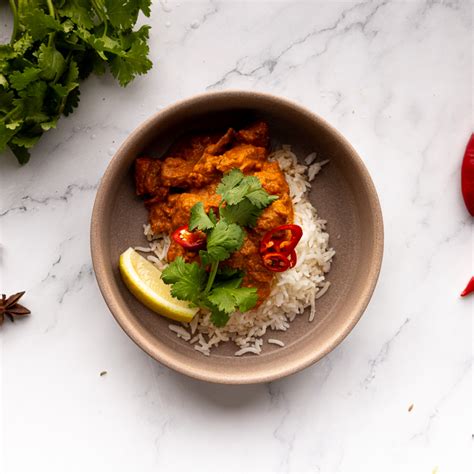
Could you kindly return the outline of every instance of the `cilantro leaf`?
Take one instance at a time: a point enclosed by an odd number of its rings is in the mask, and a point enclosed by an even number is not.
[[[189,229],[193,230],[197,228],[202,231],[209,230],[214,228],[215,224],[206,213],[204,209],[204,206],[202,202],[198,202],[198,203],[194,205],[191,209],[190,219],[189,224]]]
[[[269,206],[274,201],[280,198],[276,195],[270,195],[262,188],[256,189],[250,192],[246,195],[246,199],[247,199],[255,206],[259,209],[263,209]]]
[[[0,112],[8,113],[11,111],[11,107],[15,96],[14,95],[13,91],[0,91]]]
[[[66,0],[62,6],[59,10],[59,13],[63,16],[69,17],[73,22],[82,27],[89,29],[94,27],[94,24],[92,18],[91,2],[88,0]]]
[[[64,106],[63,113],[66,117],[67,116],[73,112],[74,108],[78,107],[79,102],[80,98],[80,89],[76,88],[68,94]]]
[[[218,288],[230,288],[232,289],[239,288],[242,282],[242,277],[238,276],[236,278],[224,279],[215,280],[214,284],[213,285],[213,289]]]
[[[23,3],[22,1],[19,5],[19,17],[22,30],[29,33],[34,41],[43,39],[48,34],[52,32],[59,31],[61,27],[58,21],[38,7],[32,7],[29,5],[24,5],[23,8],[20,8]]]
[[[216,189],[217,194],[220,194],[225,201],[225,196],[229,191],[238,186],[245,176],[239,169],[235,168],[229,172],[224,175]]]
[[[238,308],[241,312],[247,311],[256,305],[258,298],[257,289],[244,287],[236,288],[231,288],[227,286],[214,288],[208,296],[208,300],[219,309],[219,310],[229,314],[233,312]]]
[[[222,327],[226,325],[229,319],[229,315],[226,312],[219,310],[220,309],[209,302],[208,301],[207,305],[211,312],[211,320],[213,324],[217,327]]]
[[[216,192],[222,196],[222,200],[229,205],[237,205],[246,199],[258,209],[263,209],[269,205],[279,197],[277,196],[268,194],[263,188],[259,179],[255,176],[245,176],[239,169],[233,169],[224,176],[216,190]],[[250,209],[247,204],[246,209]]]
[[[15,130],[13,130],[9,128],[2,122],[0,122],[0,150],[4,148],[9,141],[15,134]]]
[[[213,209],[211,208],[209,212],[209,218],[214,225],[217,223],[217,218],[215,213]]]
[[[29,161],[30,157],[30,154],[27,148],[10,143],[9,147],[17,159],[20,164],[25,164]]]
[[[151,0],[138,0],[140,10],[142,11],[145,16],[149,17],[151,13]]]
[[[204,268],[200,266],[195,262],[190,264],[185,262],[183,258],[179,256],[163,270],[161,278],[167,284],[172,285],[171,294],[178,299],[193,302],[191,303],[198,304],[206,282],[206,272]]]
[[[66,62],[62,54],[53,46],[47,46],[46,44],[42,44],[39,49],[38,56],[38,65],[41,69],[41,78],[48,80],[57,80],[61,76],[65,69]]]
[[[115,28],[128,29],[136,23],[139,10],[139,4],[138,0],[104,0],[107,15],[110,22]]]
[[[29,84],[34,81],[38,78],[40,73],[40,69],[31,67],[26,69],[22,72],[18,71],[13,72],[9,77],[11,87],[18,91],[23,89]]]
[[[230,257],[231,253],[241,248],[243,244],[245,233],[241,227],[236,224],[226,222],[224,219],[220,219],[208,235],[207,244],[207,253],[211,260],[216,261],[225,260]]]
[[[248,226],[252,227],[256,225],[257,220],[262,210],[259,209],[247,199],[246,199],[234,205],[228,205],[220,209],[220,216],[230,223],[235,223],[241,226]]]
[[[22,147],[26,148],[30,148],[34,146],[39,140],[41,138],[41,134],[39,135],[24,135],[20,133],[18,133],[11,139],[10,144],[13,144]]]
[[[125,86],[134,79],[136,75],[144,74],[152,67],[152,63],[148,58],[149,48],[147,42],[149,27],[144,26],[139,30],[145,34],[136,36],[130,48],[126,51],[114,57],[110,62],[110,70],[113,76],[118,79],[120,85]]]
[[[33,39],[31,35],[30,34],[26,32],[19,39],[13,43],[13,49],[17,54],[22,55],[31,47],[33,43]]]

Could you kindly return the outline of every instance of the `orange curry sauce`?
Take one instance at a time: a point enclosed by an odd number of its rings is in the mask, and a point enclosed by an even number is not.
[[[217,209],[222,198],[216,194],[216,188],[224,174],[234,168],[239,168],[244,174],[257,176],[265,190],[270,194],[278,195],[279,199],[275,201],[263,211],[254,228],[246,228],[246,237],[242,248],[232,254],[231,258],[223,263],[230,267],[243,270],[245,274],[243,286],[258,288],[259,304],[270,294],[274,274],[263,266],[259,248],[259,244],[264,234],[275,227],[293,222],[293,209],[287,182],[277,162],[268,162],[269,146],[269,136],[268,125],[264,122],[257,122],[247,128],[237,131],[231,128],[224,134],[194,134],[185,136],[175,142],[161,159],[142,157],[136,159],[135,168],[136,194],[146,199],[145,204],[149,211],[149,220],[152,230],[156,234],[164,232],[170,234],[179,227],[189,223],[191,209],[197,202],[202,202],[207,213],[211,207]],[[188,262],[199,260],[198,252],[186,250],[172,240],[168,254],[168,260],[172,261],[181,254]]]

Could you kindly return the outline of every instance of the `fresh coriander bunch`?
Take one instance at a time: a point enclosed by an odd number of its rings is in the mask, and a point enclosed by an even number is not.
[[[13,31],[10,44],[0,46],[0,153],[8,146],[22,165],[29,161],[29,151],[46,131],[55,127],[61,115],[69,115],[79,103],[79,83],[92,73],[101,75],[108,69],[122,86],[126,86],[136,75],[145,73],[153,66],[148,57],[149,49],[147,42],[150,28],[147,24],[134,31],[139,12],[149,17],[151,0],[9,0],[14,19]]]

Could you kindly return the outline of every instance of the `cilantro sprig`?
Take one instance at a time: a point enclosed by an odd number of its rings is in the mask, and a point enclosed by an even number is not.
[[[163,270],[162,278],[165,283],[171,285],[171,294],[178,299],[188,301],[193,305],[210,310],[212,323],[219,328],[227,323],[232,313],[238,310],[244,312],[253,308],[258,300],[257,289],[252,287],[242,287],[243,275],[237,270],[226,268],[219,268],[219,264],[229,258],[231,254],[242,247],[245,237],[244,226],[254,226],[261,212],[279,197],[267,194],[256,176],[245,176],[239,169],[233,169],[223,177],[216,191],[222,198],[219,207],[219,220],[212,208],[207,214],[202,202],[195,204],[191,210],[189,225],[190,230],[199,229],[207,234],[207,248],[199,253],[201,263],[186,263],[182,257],[178,257]]]
[[[148,57],[149,50],[148,46],[149,26],[141,26],[138,30],[134,29],[139,13],[150,16],[150,0],[9,0],[14,19],[13,29],[10,44],[0,45],[0,153],[8,146],[22,165],[29,161],[29,149],[35,145],[45,131],[55,127],[61,115],[69,115],[79,103],[79,82],[92,73],[103,74],[108,68],[122,86],[127,85],[136,75],[145,73],[153,66]]]

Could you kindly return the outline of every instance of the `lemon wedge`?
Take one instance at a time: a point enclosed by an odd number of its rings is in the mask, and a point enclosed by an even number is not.
[[[150,262],[139,254],[132,248],[128,248],[120,257],[119,267],[123,280],[128,288],[136,298],[149,308],[158,313],[171,319],[183,322],[187,322],[191,321],[199,308],[190,308],[188,303],[177,299],[172,296],[170,292],[170,286],[164,283],[161,278],[161,271]]]

